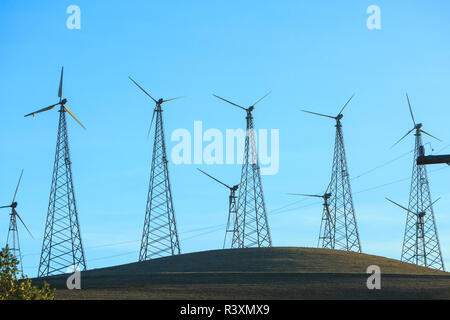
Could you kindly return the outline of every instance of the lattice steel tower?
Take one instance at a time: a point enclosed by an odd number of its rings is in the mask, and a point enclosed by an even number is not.
[[[23,174],[23,169],[16,187],[14,195],[12,201],[10,205],[2,206],[0,209],[5,208],[11,208],[10,221],[7,235],[6,248],[10,250],[10,251],[18,261],[18,271],[23,275],[23,268],[19,237],[17,222],[17,218],[19,219],[32,238],[33,238],[31,233],[25,224],[16,210],[18,204],[15,200],[17,195],[17,193]]]
[[[237,212],[236,192],[239,187],[239,183],[238,185],[230,186],[215,178],[202,170],[198,169],[202,173],[229,189],[230,193],[229,197],[228,216],[225,234],[223,245],[223,250],[227,247],[234,248],[238,248],[240,243],[239,228],[239,224]],[[226,236],[231,233],[231,240]],[[227,242],[227,237],[229,241]]]
[[[222,100],[246,111],[246,122],[247,128],[245,140],[244,162],[242,167],[237,208],[239,234],[235,233],[233,236],[233,243],[236,243],[238,248],[251,247],[271,247],[272,243],[265,205],[257,153],[256,138],[252,113],[256,104],[265,98],[271,92],[269,92],[248,108],[245,108],[225,99],[215,95],[213,95]]]
[[[175,217],[171,188],[169,179],[168,164],[164,135],[162,112],[161,104],[179,98],[175,98],[166,100],[161,99],[156,100],[130,77],[130,80],[135,84],[148,96],[153,100],[156,104],[149,130],[149,134],[156,114],[156,121],[151,170],[149,187],[145,218],[143,232],[139,257],[139,261],[143,261],[164,256],[180,254],[181,253]]]
[[[328,192],[331,185],[330,184],[324,194],[320,195],[290,193],[291,195],[295,195],[309,197],[319,198],[323,199],[323,209],[321,222],[318,243],[317,247],[328,248],[334,248],[335,246],[334,240],[335,228],[334,218],[332,217],[330,208],[329,199],[331,198],[332,194]]]
[[[408,95],[406,95],[414,127],[395,144],[402,140],[415,130],[415,142],[414,157],[410,190],[409,205],[408,209],[401,206],[391,200],[390,201],[403,208],[407,213],[406,224],[402,249],[401,260],[407,262],[435,269],[444,270],[444,264],[439,241],[433,208],[433,204],[438,200],[432,202],[426,167],[425,165],[418,165],[417,160],[418,156],[424,155],[424,147],[422,141],[422,133],[438,140],[439,139],[424,131],[421,123],[416,123],[413,114]]]
[[[57,137],[55,157],[46,223],[38,272],[38,277],[54,275],[68,272],[75,267],[79,270],[82,271],[87,269],[86,261],[82,243],[72,175],[72,164],[70,159],[70,155],[66,117],[66,111],[85,129],[85,128],[65,104],[67,103],[67,99],[62,99],[63,75],[63,70],[62,68],[58,96],[61,101],[51,106],[47,107],[24,116],[35,116],[35,114],[49,110],[59,105],[59,124]]]
[[[327,240],[330,236],[331,225],[326,225],[320,230],[319,240],[323,238],[322,247],[325,248],[361,252],[361,247],[352,197],[349,175],[345,151],[341,119],[344,117],[342,113],[353,97],[353,94],[343,107],[336,117],[303,110],[305,112],[329,118],[335,119],[336,123],[336,130],[334,154],[331,180],[329,189],[331,195],[328,202],[329,212],[334,223],[331,240]]]

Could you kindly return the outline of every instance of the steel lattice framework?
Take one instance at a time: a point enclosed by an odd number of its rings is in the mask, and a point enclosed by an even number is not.
[[[332,241],[323,241],[321,247],[351,251],[361,252],[361,247],[353,202],[348,170],[343,137],[342,126],[339,119],[337,119],[335,144],[333,164],[330,190],[331,196],[329,202],[330,214],[334,221],[334,229],[326,225],[321,236],[328,238],[327,233],[329,229],[333,230]]]
[[[66,117],[66,112],[85,129],[83,125],[75,116],[66,105],[68,99],[63,99],[63,73],[64,69],[62,67],[58,94],[59,102],[48,107],[38,110],[24,116],[32,116],[52,109],[59,105],[59,122],[51,187],[46,223],[38,272],[38,277],[49,276],[69,272],[75,268],[82,271],[87,269],[81,236],[73,183]]]
[[[172,196],[169,178],[168,163],[166,153],[161,105],[158,103],[155,110],[156,114],[156,121],[152,160],[149,189],[146,210],[143,232],[140,251],[139,260],[143,261],[154,258],[181,253],[177,230]]]
[[[337,116],[331,116],[304,110],[302,111],[316,115],[333,119],[336,121],[336,131],[334,153],[331,180],[329,187],[329,198],[325,200],[318,242],[319,247],[342,250],[361,252],[361,246],[353,202],[348,169],[345,150],[342,126],[341,121],[343,117],[343,112],[353,97],[353,94],[342,108]]]
[[[51,188],[46,224],[38,273],[38,277],[48,276],[67,272],[71,267],[76,266],[78,270],[82,271],[87,269],[86,261],[82,243],[75,197],[72,174],[66,118],[66,110],[62,104],[60,110],[59,124]]]
[[[407,262],[416,264],[436,269],[444,270],[444,264],[441,252],[433,209],[433,205],[431,196],[426,167],[423,165],[417,165],[416,160],[420,153],[421,147],[423,149],[421,131],[417,129],[415,135],[415,148],[409,201],[403,245],[402,250],[401,260]]]
[[[23,173],[23,169],[20,176],[18,181],[12,201],[10,205],[2,206],[1,205],[0,209],[7,208],[11,209],[9,226],[8,229],[6,244],[6,248],[14,255],[18,262],[18,271],[23,275],[23,267],[21,251],[20,246],[19,235],[17,222],[17,218],[19,219],[32,238],[33,238],[31,233],[25,224],[16,210],[18,203],[15,201]]]
[[[318,243],[318,247],[327,248],[335,248],[335,241],[334,243],[335,237],[334,238],[335,231],[334,220],[331,214],[330,207],[328,202],[332,194],[326,192],[322,197],[324,201],[323,206],[323,210],[320,228]]]
[[[10,219],[7,237],[6,246],[12,253],[14,256],[18,261],[19,272],[23,274],[22,256],[21,254],[19,236],[15,214],[11,213],[10,215]]]
[[[269,92],[249,107],[245,108],[233,102],[215,95],[214,96],[228,103],[246,111],[246,129],[244,159],[241,172],[241,180],[239,186],[239,193],[237,205],[237,218],[235,224],[232,243],[232,248],[259,247],[271,247],[272,245],[263,192],[257,152],[256,137],[252,112],[257,104],[270,94]]]
[[[156,122],[154,134],[154,141],[148,194],[145,217],[139,257],[139,261],[143,261],[164,256],[180,254],[181,252],[175,217],[173,201],[168,169],[168,164],[164,134],[164,130],[161,105],[176,98],[165,100],[162,99],[156,100],[137,83],[130,76],[130,80],[155,102],[155,106],[151,123],[150,122],[149,134],[156,114]]]
[[[229,208],[227,224],[226,230],[223,247],[225,249],[226,247],[235,248],[239,248],[241,241],[239,225],[238,217],[237,204],[237,195],[236,197],[237,186],[234,188],[230,188],[229,203]],[[227,244],[227,235],[231,232],[231,244]],[[230,227],[233,226],[233,228]]]
[[[244,161],[241,172],[241,180],[239,190],[237,209],[238,224],[241,231],[233,236],[233,243],[239,243],[236,247],[271,247],[272,245],[264,198],[257,153],[256,140],[252,110],[248,108],[246,118],[247,127],[245,141]],[[240,237],[240,241],[237,241],[238,237]]]
[[[415,131],[415,141],[414,156],[408,209],[397,203],[387,198],[391,202],[398,206],[407,212],[406,223],[401,256],[402,261],[440,270],[445,270],[437,230],[433,208],[434,204],[438,199],[432,203],[431,193],[427,175],[426,165],[418,164],[418,158],[425,155],[424,147],[422,141],[422,133],[438,140],[440,140],[422,129],[422,123],[416,123],[408,95],[406,93],[409,109],[414,127],[403,136],[395,145],[401,141],[411,133]]]
[[[229,197],[228,214],[227,223],[226,227],[224,240],[223,245],[223,250],[227,247],[233,248],[237,248],[240,242],[239,229],[239,225],[237,217],[237,201],[236,192],[240,186],[238,185],[230,186],[200,169],[197,169],[201,172],[212,179],[229,189],[230,193]],[[231,240],[229,239],[228,234],[232,234]]]

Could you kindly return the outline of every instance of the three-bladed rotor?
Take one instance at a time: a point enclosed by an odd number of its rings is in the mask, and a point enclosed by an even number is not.
[[[331,181],[326,190],[323,194],[324,195],[309,194],[289,193],[287,194],[292,195],[308,197],[321,198],[324,200],[324,204],[326,211],[327,218],[328,218],[334,228],[334,222],[329,211],[329,206],[328,201],[331,197],[332,195],[329,191],[330,188],[332,183],[331,184]]]
[[[254,110],[255,106],[265,98],[272,92],[270,90],[269,92],[259,99],[253,104],[247,108],[241,106],[235,103],[221,97],[214,94],[213,95],[213,96],[239,108],[244,110],[248,113],[250,113]]]
[[[23,173],[23,169],[22,171],[16,187],[14,195],[12,201],[10,205],[2,206],[1,205],[0,209],[5,208],[11,208],[11,215],[18,218],[21,222],[32,238],[34,238],[33,236],[25,224],[16,210],[16,208],[18,204],[15,200],[16,200],[16,198],[19,186],[22,178]]]
[[[414,212],[401,205],[386,197],[386,201],[387,200],[395,205],[408,212],[413,214],[414,215],[418,216],[419,218],[423,218],[425,215],[427,210],[433,206],[440,198],[437,199],[428,206],[423,210],[420,212]]]
[[[205,172],[198,168],[196,169],[198,170],[204,174],[217,182],[226,187],[232,191],[236,191],[238,188],[240,184],[234,185],[235,186],[230,186],[221,181]]]
[[[341,109],[337,116],[332,116],[318,113],[310,111],[304,110],[300,110],[303,112],[309,113],[311,114],[329,118],[334,119],[337,121],[340,121],[343,117],[343,113],[345,109],[350,102],[354,96],[356,94],[353,94],[344,105]]]
[[[155,99],[142,87],[132,78],[129,75],[129,79],[139,88],[149,97],[155,102],[155,107],[153,113],[151,122],[149,127],[147,139],[149,137],[152,125],[155,115],[155,114],[161,106],[164,103],[178,99],[182,98],[181,96],[179,97],[169,99],[165,100],[162,98],[161,98],[157,100]]]
[[[393,147],[403,140],[405,138],[411,133],[415,130],[416,130],[416,134],[420,134],[422,133],[431,137],[439,141],[441,141],[440,139],[423,130],[422,127],[423,127],[422,123],[416,123],[412,109],[410,102],[410,100],[408,94],[406,93],[407,102],[408,102],[409,109],[414,127],[410,130],[400,139],[391,147]]]
[[[86,130],[86,129],[83,124],[79,121],[71,111],[65,104],[67,103],[67,99],[63,98],[62,99],[63,85],[63,77],[64,67],[62,67],[59,86],[58,95],[60,101],[57,103],[47,107],[38,110],[28,114],[23,117],[26,117],[31,116],[35,117],[36,114],[50,110],[59,105],[61,106],[60,112],[61,111],[67,111],[73,118],[82,128]]]

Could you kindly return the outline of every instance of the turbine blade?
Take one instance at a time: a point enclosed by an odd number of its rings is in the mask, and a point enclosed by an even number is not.
[[[148,96],[156,103],[158,102],[146,91],[133,79],[130,77],[128,78],[138,87]]]
[[[400,139],[393,145],[390,147],[392,148],[400,142],[406,137],[413,131],[416,129],[414,128],[412,129],[408,132]]]
[[[4,206],[0,207],[0,209],[3,208],[9,208],[12,206],[10,205],[6,205],[8,206]]]
[[[17,212],[14,208],[12,208],[13,214],[18,217],[21,222],[28,232],[30,236],[34,239],[33,235],[32,234],[21,218]]]
[[[265,98],[272,92],[270,91],[266,94],[252,105],[253,107]]]
[[[438,201],[441,199],[439,198],[437,199],[433,202],[427,207],[423,210],[425,212],[426,211],[431,207]]]
[[[409,109],[412,119],[414,126],[415,128],[416,124],[415,119],[413,113],[409,98],[408,94],[406,93],[407,100],[409,108]]]
[[[61,72],[60,81],[58,93],[58,97],[61,99],[62,99],[62,95],[63,81],[63,77],[64,67],[62,67]]]
[[[233,188],[229,186],[219,180],[205,172],[198,168],[196,169],[198,170],[212,179],[221,184],[230,189],[231,189]]]
[[[313,112],[305,110],[301,110],[302,112],[309,113],[315,115],[326,117],[334,119],[336,119],[336,117],[331,116],[323,114]]]
[[[344,110],[347,106],[354,96],[356,94],[353,94],[346,103],[343,107],[339,113],[340,114],[342,114]]]
[[[77,121],[84,130],[86,130],[86,128],[84,126],[75,116],[70,110],[68,107],[64,106],[64,109]]]
[[[395,202],[388,198],[386,198],[387,200],[396,205],[404,210],[413,214],[415,215],[417,214],[413,212],[401,205]]]
[[[38,113],[45,112],[45,111],[53,109],[54,107],[60,104],[60,103],[61,102],[57,103],[48,107],[40,109],[34,112],[28,114],[23,117],[27,117],[31,115],[33,116]]]
[[[323,196],[319,195],[304,194],[292,193],[287,193],[290,195],[295,195],[299,196],[312,197],[323,198]]]
[[[421,129],[420,128],[420,132],[421,132],[441,142],[443,141],[438,138],[428,133]]]
[[[161,103],[164,103],[175,100],[185,97],[183,96],[179,96],[181,97],[172,98],[172,99],[165,100]]]
[[[15,200],[19,186],[22,178],[23,172],[24,170],[22,169],[17,185],[15,191],[12,202],[12,204]]]
[[[152,125],[156,111],[156,109],[155,107],[153,114],[151,122],[149,128],[147,138],[148,141],[150,134],[152,126]]]
[[[330,188],[332,184],[333,180],[331,181],[330,182],[330,183],[327,188],[325,192],[325,194],[327,194],[329,189],[330,189]]]
[[[226,102],[242,109],[247,111],[247,109],[243,107],[228,100],[218,96],[214,94],[212,95]]]

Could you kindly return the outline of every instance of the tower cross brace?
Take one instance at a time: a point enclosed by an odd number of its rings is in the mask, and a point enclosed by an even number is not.
[[[266,210],[261,180],[260,169],[258,162],[254,124],[252,113],[253,107],[247,109],[246,121],[247,127],[245,141],[244,161],[241,172],[241,180],[239,189],[239,193],[237,209],[237,218],[239,229],[239,235],[235,230],[234,240],[239,236],[241,240],[233,243],[239,243],[238,247],[242,248],[247,247],[271,247],[272,243]]]
[[[38,273],[38,277],[48,276],[67,272],[71,268],[76,268],[81,271],[87,269],[86,261],[80,231],[78,214],[75,197],[70,156],[67,127],[64,104],[61,104],[56,148],[48,210]]]
[[[156,117],[155,133],[152,158],[149,188],[147,201],[145,218],[139,257],[139,261],[143,261],[163,256],[180,254],[181,252],[176,224],[171,188],[169,179],[168,162],[166,152],[161,104],[163,101],[157,101],[154,113]]]

